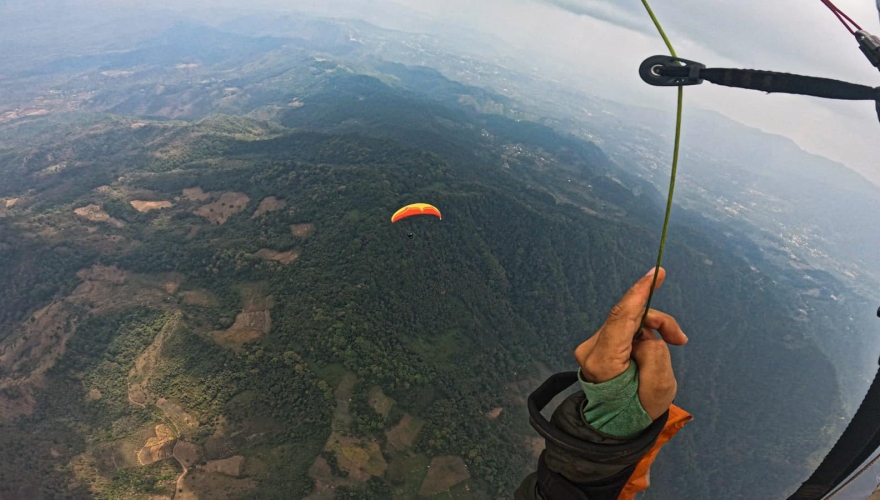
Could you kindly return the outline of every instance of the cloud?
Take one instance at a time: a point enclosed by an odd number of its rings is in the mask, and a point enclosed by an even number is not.
[[[622,27],[648,34],[653,34],[655,29],[644,11],[634,12],[630,9],[626,9],[602,0],[538,0],[574,14],[587,16]]]
[[[767,69],[821,73],[825,75],[853,73],[853,55],[861,56],[848,33],[839,25],[837,20],[819,1],[811,2],[800,0],[742,0],[734,1],[676,0],[656,1],[652,7],[675,46],[678,40],[692,41],[709,49],[719,55],[746,65],[759,64],[768,65]],[[590,17],[643,33],[656,33],[641,2],[637,0],[534,0],[539,3],[551,5],[577,15]],[[839,2],[851,16],[873,27],[876,16],[873,6],[844,1]]]

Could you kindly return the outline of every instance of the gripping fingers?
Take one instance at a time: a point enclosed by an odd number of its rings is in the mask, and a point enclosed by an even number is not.
[[[666,411],[674,399],[677,391],[677,383],[673,371],[669,349],[665,341],[661,339],[652,339],[633,343],[633,356],[639,368],[639,398],[644,409],[652,419],[656,419]]]
[[[650,329],[658,332],[665,342],[674,345],[683,345],[687,343],[688,339],[675,319],[671,315],[652,309],[650,309],[645,320],[644,326]]]

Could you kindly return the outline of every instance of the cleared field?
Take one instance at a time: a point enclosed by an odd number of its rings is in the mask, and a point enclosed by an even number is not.
[[[314,230],[314,224],[310,223],[303,223],[299,224],[294,224],[290,226],[291,232],[296,237],[304,238],[310,235]]]
[[[264,248],[255,253],[256,256],[265,260],[270,260],[280,262],[286,265],[291,263],[299,258],[299,250],[289,250],[284,252],[280,252],[270,249]]]
[[[246,194],[239,192],[226,192],[220,195],[218,201],[204,205],[196,210],[197,214],[207,219],[214,224],[225,224],[230,217],[244,210],[251,199]]]
[[[182,190],[182,194],[185,199],[192,201],[205,201],[210,199],[211,195],[205,192],[199,187],[195,187],[193,188],[187,188]]]
[[[253,215],[254,218],[258,217],[266,213],[274,211],[280,210],[286,207],[286,203],[284,200],[280,200],[273,196],[262,199],[257,209]]]
[[[420,494],[424,496],[434,495],[448,490],[455,485],[470,478],[465,463],[461,457],[451,456],[433,457],[430,467],[420,489]]]
[[[151,210],[161,209],[165,208],[169,208],[174,205],[169,201],[149,201],[135,200],[130,202],[131,206],[136,210],[140,212],[147,212]]]

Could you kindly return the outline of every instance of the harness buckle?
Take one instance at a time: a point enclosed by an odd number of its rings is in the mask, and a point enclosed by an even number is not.
[[[859,44],[861,50],[872,64],[874,66],[880,69],[880,37],[871,34],[864,30],[855,31],[855,37]]]

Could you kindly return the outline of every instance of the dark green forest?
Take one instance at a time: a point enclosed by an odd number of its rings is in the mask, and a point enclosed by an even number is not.
[[[415,498],[426,469],[402,469],[440,455],[462,458],[470,477],[461,498],[507,498],[534,464],[523,400],[550,372],[575,369],[572,349],[600,326],[611,306],[655,259],[662,199],[651,186],[623,171],[595,145],[512,116],[483,114],[452,95],[488,96],[423,69],[378,65],[368,75],[336,70],[335,62],[315,63],[301,52],[284,63],[302,69],[296,89],[252,92],[239,103],[243,117],[208,113],[210,118],[158,119],[133,103],[112,105],[112,113],[26,119],[1,126],[0,195],[22,200],[0,213],[0,351],[23,336],[39,311],[55,302],[67,309],[71,334],[33,393],[33,411],[0,421],[0,495],[4,498],[130,498],[173,494],[182,468],[172,459],[141,466],[122,463],[125,447],[159,424],[175,427],[175,438],[201,447],[203,462],[244,455],[248,489],[226,491],[227,498],[305,498],[317,488],[311,468],[320,456],[336,479],[346,477],[345,465],[324,445],[338,428],[339,387],[352,375],[351,424],[341,434],[378,444],[389,472],[338,486],[336,498]],[[677,210],[665,261],[669,276],[655,306],[676,316],[692,341],[673,352],[680,388],[678,404],[696,416],[653,465],[651,498],[777,498],[806,476],[819,447],[826,446],[838,423],[840,399],[833,366],[810,340],[820,326],[796,320],[795,287],[757,288],[761,273],[725,247],[720,230],[697,214]],[[90,304],[70,296],[86,279],[76,273],[98,264],[128,272],[122,291],[172,276],[180,288],[157,300],[143,291]],[[252,288],[272,301],[269,332],[234,348],[215,340],[214,332],[231,329]],[[244,192],[250,201],[220,224],[196,213],[206,203],[181,195],[196,186],[205,193]],[[277,39],[260,39],[223,59],[217,52],[189,55],[230,65],[278,49]],[[146,374],[137,359],[162,337],[148,385],[154,404],[133,402],[130,387]],[[423,426],[406,452],[391,448],[387,432],[406,415],[421,419]],[[416,217],[391,225],[388,218],[400,205],[427,201],[443,210],[443,220]],[[0,395],[8,402],[30,398],[10,366],[0,361]],[[169,55],[145,51],[51,70],[78,71],[134,58],[146,65]],[[375,386],[395,402],[386,416],[371,407],[366,393]],[[95,204],[117,223],[82,220],[72,210]],[[173,411],[160,409],[158,397],[171,402],[199,423],[181,430]],[[275,79],[237,67],[239,87]],[[131,200],[174,201],[167,209],[138,212]],[[284,207],[255,216],[258,205],[269,196],[285,201]],[[259,257],[263,249],[297,254],[289,264]],[[55,175],[38,175],[63,159],[67,167]],[[125,92],[95,96],[97,109]],[[277,108],[270,117],[255,114],[269,101]],[[198,304],[186,298],[197,292],[215,298]],[[216,442],[230,428],[243,436]],[[281,107],[294,93],[300,105]],[[494,408],[504,408],[496,419],[484,416]],[[189,88],[190,99],[205,97]]]

